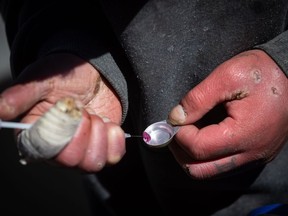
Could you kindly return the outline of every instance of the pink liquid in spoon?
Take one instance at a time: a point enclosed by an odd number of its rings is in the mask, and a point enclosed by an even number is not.
[[[147,143],[151,140],[151,136],[146,132],[143,132],[143,140]]]

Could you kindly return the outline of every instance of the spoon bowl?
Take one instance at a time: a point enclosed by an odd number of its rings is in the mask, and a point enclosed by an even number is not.
[[[174,136],[178,131],[179,130],[179,126],[174,126],[170,124],[165,120],[164,120],[152,124],[145,129],[143,133],[143,140],[148,146],[155,147],[163,147],[170,143],[170,142]]]

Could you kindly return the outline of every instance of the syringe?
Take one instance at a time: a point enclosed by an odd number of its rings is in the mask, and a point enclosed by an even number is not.
[[[25,123],[14,122],[2,121],[0,118],[0,128],[5,128],[20,129],[29,129],[32,125],[33,124]]]
[[[4,128],[19,129],[29,129],[32,125],[33,124],[26,123],[12,122],[6,121],[2,121],[0,118],[0,128]],[[140,135],[132,135],[128,133],[125,133],[125,138],[136,137],[143,137]]]

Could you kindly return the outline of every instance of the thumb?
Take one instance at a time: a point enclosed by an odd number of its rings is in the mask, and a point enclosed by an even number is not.
[[[45,92],[45,87],[43,82],[39,82],[34,81],[24,84],[18,84],[4,90],[0,96],[0,118],[3,119],[12,119],[27,111],[36,103],[41,99]]]
[[[225,72],[225,68],[221,67],[215,69],[209,76],[196,86],[185,95],[180,102],[180,104],[174,107],[169,114],[168,119],[172,124],[177,125],[181,125],[190,124],[195,122],[199,120],[206,114],[219,104],[223,102],[228,100],[239,99],[245,96],[245,92],[241,90],[240,84],[236,77],[230,76],[227,74],[222,74]],[[225,81],[223,81],[223,77],[226,77]]]

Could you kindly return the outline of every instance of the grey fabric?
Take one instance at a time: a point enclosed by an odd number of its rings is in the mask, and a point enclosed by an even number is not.
[[[282,0],[218,0],[201,1],[197,0],[122,0],[76,1],[70,0],[60,4],[54,2],[54,7],[49,6],[51,1],[43,1],[47,6],[43,17],[43,11],[28,10],[28,5],[37,5],[37,1],[31,1],[21,10],[22,6],[4,13],[8,28],[8,33],[12,50],[12,62],[16,74],[40,56],[53,52],[72,52],[86,59],[98,69],[114,87],[121,98],[123,107],[129,107],[127,116],[123,114],[124,128],[134,133],[141,133],[149,124],[166,118],[171,108],[176,105],[184,94],[204,79],[216,66],[240,52],[252,49],[262,49],[270,55],[288,75],[288,59],[286,50],[288,45],[287,24],[288,0]],[[144,168],[136,162],[141,158],[132,156],[137,152],[127,152],[129,159],[132,155],[131,161],[99,174],[103,183],[110,191],[111,199],[124,189],[128,188],[126,194],[133,183],[138,182],[137,190],[124,200],[120,199],[114,202],[115,208],[122,212],[129,212],[129,204],[147,195],[146,206],[138,203],[143,211],[155,212],[155,208],[149,209],[147,203],[155,196],[166,215],[183,215],[187,213],[200,216],[243,216],[253,209],[263,205],[278,202],[288,202],[288,179],[285,171],[287,162],[287,145],[276,159],[267,165],[245,167],[219,179],[208,181],[197,181],[190,179],[178,165],[168,149],[152,150],[143,146],[140,139],[139,146]],[[137,179],[136,172],[124,172],[135,165],[137,163],[137,169],[147,173]],[[153,192],[140,190],[146,180],[146,174]],[[15,17],[20,10],[22,21],[19,30],[15,26]],[[122,184],[117,187],[112,179],[120,180],[119,176],[124,177]],[[63,28],[74,32],[63,38]],[[104,176],[116,170],[115,178],[105,178]],[[137,141],[133,140],[131,144],[137,146]],[[50,24],[51,19],[55,21],[55,26]],[[43,20],[40,25],[38,19]],[[56,22],[62,19],[62,23]],[[37,32],[37,36],[31,34]],[[83,28],[82,23],[86,23]]]
[[[288,33],[287,31],[285,32],[268,42],[255,47],[263,50],[273,58],[278,64],[285,73],[287,77],[288,75],[288,62],[287,58],[288,42]]]

